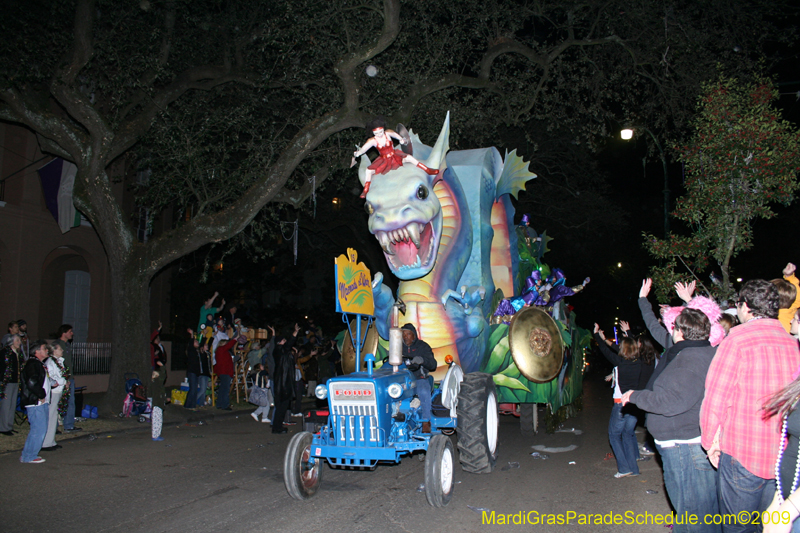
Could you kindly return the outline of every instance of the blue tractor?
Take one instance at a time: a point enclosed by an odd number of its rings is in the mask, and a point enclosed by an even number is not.
[[[373,469],[380,463],[399,463],[403,456],[424,452],[425,472],[424,486],[427,500],[433,507],[443,507],[451,500],[454,486],[454,467],[456,459],[450,435],[457,434],[458,458],[464,471],[472,473],[489,473],[494,469],[497,455],[498,427],[498,410],[495,386],[491,375],[482,373],[464,374],[459,366],[451,363],[441,385],[432,392],[433,413],[430,432],[424,432],[416,392],[418,386],[433,386],[432,380],[417,380],[405,366],[395,344],[390,339],[389,362],[374,370],[375,357],[369,353],[365,358],[368,369],[331,379],[316,389],[317,398],[328,400],[329,414],[327,422],[318,433],[302,432],[294,436],[290,442],[284,458],[284,480],[288,493],[297,500],[305,500],[314,495],[319,487],[326,462],[333,468]]]

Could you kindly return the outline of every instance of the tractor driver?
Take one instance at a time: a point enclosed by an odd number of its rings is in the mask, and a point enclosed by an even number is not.
[[[422,432],[431,433],[431,385],[428,379],[428,373],[436,370],[437,364],[431,348],[428,344],[418,338],[415,326],[411,324],[405,324],[402,328],[404,346],[402,352],[405,365],[410,370],[417,380],[416,392],[421,404]]]

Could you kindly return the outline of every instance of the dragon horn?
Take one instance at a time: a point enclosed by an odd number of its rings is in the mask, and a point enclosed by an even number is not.
[[[448,111],[441,131],[434,147],[425,163],[426,166],[430,168],[442,170],[445,165],[445,157],[449,149],[449,111]]]

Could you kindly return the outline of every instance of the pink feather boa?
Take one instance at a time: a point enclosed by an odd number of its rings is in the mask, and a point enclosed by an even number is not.
[[[725,331],[718,321],[722,314],[720,307],[712,299],[702,296],[696,296],[685,306],[702,311],[709,319],[711,323],[711,329],[709,341],[713,347],[719,345],[725,336]],[[670,334],[672,334],[675,320],[684,308],[682,305],[677,307],[665,307],[662,313],[662,318],[665,326]]]

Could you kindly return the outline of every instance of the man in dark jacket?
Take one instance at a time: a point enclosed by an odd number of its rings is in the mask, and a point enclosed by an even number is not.
[[[647,412],[647,427],[654,438],[663,463],[664,483],[677,516],[694,515],[698,516],[715,515],[719,512],[715,473],[701,445],[700,410],[704,398],[706,375],[716,350],[708,341],[711,328],[710,321],[702,311],[686,307],[676,319],[672,335],[673,344],[670,350],[677,352],[674,359],[655,380],[652,390],[627,391],[622,397],[623,406],[629,401]],[[716,533],[720,531],[720,525],[705,525],[701,522],[690,530]],[[685,524],[673,527],[676,533],[689,530]]]
[[[189,387],[184,405],[185,409],[195,409],[197,405],[198,389],[198,383],[201,372],[201,364],[199,352],[200,347],[199,342],[195,337],[194,331],[188,328],[189,338],[189,343],[186,350],[187,360],[187,372],[186,374]]]
[[[20,462],[38,464],[46,461],[38,455],[44,441],[48,425],[51,384],[43,363],[49,357],[48,344],[41,339],[30,345],[33,355],[26,362],[22,370],[20,378],[20,393],[21,405],[25,406],[30,427],[30,431],[21,454]]]
[[[228,311],[224,312],[222,316],[226,327],[235,328],[235,322],[238,309],[236,305],[230,307]]]
[[[295,323],[293,335],[288,338],[280,338],[276,342],[273,354],[275,364],[272,378],[275,409],[272,420],[272,433],[286,433],[287,429],[283,424],[286,413],[291,403],[294,393],[295,363],[291,349],[295,342],[300,329],[299,325]]]
[[[428,344],[418,338],[415,326],[411,324],[406,324],[402,326],[403,342],[403,359],[406,366],[416,378],[416,392],[421,404],[420,414],[423,421],[422,431],[428,434],[431,430],[431,387],[427,377],[429,372],[434,372],[438,366],[431,348]]]

